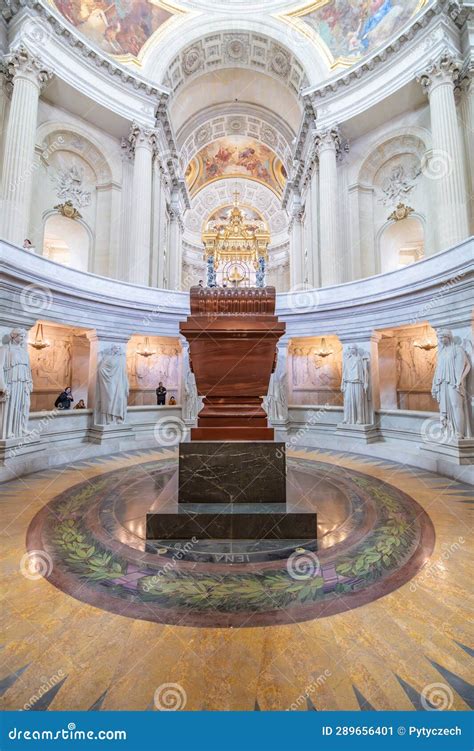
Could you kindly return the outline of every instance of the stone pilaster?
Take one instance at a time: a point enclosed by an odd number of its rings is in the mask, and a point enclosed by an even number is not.
[[[18,47],[6,60],[7,70],[13,84],[13,91],[4,147],[3,186],[3,209],[2,234],[4,238],[17,245],[21,245],[27,236],[28,229],[34,167],[35,147],[39,96],[43,87],[52,76],[51,72],[47,70],[39,58],[33,56],[23,47]]]
[[[465,161],[466,169],[467,187],[469,198],[469,216],[470,222],[469,229],[470,235],[474,234],[474,94],[473,73],[471,69],[466,69],[461,74],[457,89],[459,97],[459,110],[464,141]]]
[[[429,98],[432,136],[432,151],[425,172],[425,176],[433,180],[435,187],[436,211],[438,219],[438,250],[443,250],[465,240],[469,233],[467,197],[465,175],[463,165],[463,151],[458,123],[455,96],[455,86],[459,78],[460,66],[448,52],[444,52],[438,59],[432,62],[429,66],[418,78]]]
[[[182,234],[184,229],[182,217],[177,195],[173,195],[169,209],[169,216],[170,220],[169,227],[169,274],[168,287],[171,289],[181,289],[182,265]]]
[[[304,226],[304,208],[301,203],[300,196],[295,196],[293,200],[293,204],[291,208],[291,218],[289,226],[290,252],[290,282],[292,291],[298,289],[305,285]]]

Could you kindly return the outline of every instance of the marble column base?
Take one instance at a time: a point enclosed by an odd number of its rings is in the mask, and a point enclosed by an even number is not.
[[[337,425],[336,434],[350,438],[354,438],[361,441],[361,443],[370,444],[380,440],[380,435],[378,427],[374,424],[370,425],[354,425],[341,423]]]
[[[101,445],[106,442],[114,443],[114,441],[118,444],[124,440],[128,441],[135,438],[135,434],[131,427],[127,424],[112,424],[108,425],[93,425],[88,432],[88,437],[90,442]]]
[[[474,439],[454,439],[451,441],[443,443],[435,442],[425,442],[420,446],[421,450],[434,454],[438,457],[459,465],[474,465]]]

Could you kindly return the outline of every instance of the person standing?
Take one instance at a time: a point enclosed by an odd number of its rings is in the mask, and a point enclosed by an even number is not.
[[[166,404],[166,396],[167,390],[164,386],[162,382],[160,381],[158,386],[156,390],[157,404],[158,406],[162,406]]]

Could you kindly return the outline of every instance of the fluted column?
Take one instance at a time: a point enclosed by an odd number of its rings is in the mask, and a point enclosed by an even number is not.
[[[170,219],[169,230],[169,283],[168,285],[170,289],[181,289],[182,265],[182,241],[183,223],[181,213],[177,200],[172,197],[171,204],[169,208],[169,215]]]
[[[1,228],[2,236],[13,243],[21,245],[27,236],[32,188],[32,178],[34,170],[35,142],[39,98],[42,87],[52,76],[39,59],[32,56],[25,48],[21,47],[10,55],[7,61],[7,69],[13,83],[13,91],[4,147],[4,160],[2,184],[3,194],[3,219]]]
[[[460,97],[459,110],[460,108],[461,121],[465,147],[465,159],[466,167],[467,187],[469,198],[469,211],[470,229],[469,234],[474,234],[474,86],[472,82],[473,76],[472,70],[466,70],[462,75],[458,86]]]
[[[457,62],[447,53],[443,53],[437,61],[433,61],[428,68],[418,78],[429,98],[433,150],[430,163],[425,173],[427,177],[432,178],[435,186],[436,214],[438,218],[438,250],[443,250],[465,239],[468,235],[468,215],[466,185],[463,163],[463,152],[458,123],[455,98],[455,85],[459,77],[460,68]]]
[[[338,250],[338,190],[337,157],[340,141],[339,133],[337,127],[316,133],[316,144],[319,155],[319,204],[321,283],[321,287],[339,283],[342,279],[342,270]]]
[[[295,201],[293,205],[291,219],[289,227],[290,251],[290,281],[292,290],[299,289],[305,285],[305,268],[304,245],[304,209],[298,201]]]
[[[130,140],[134,148],[131,229],[129,281],[147,286],[150,282],[151,244],[152,210],[152,181],[153,155],[155,140],[155,131],[134,124],[131,129]]]

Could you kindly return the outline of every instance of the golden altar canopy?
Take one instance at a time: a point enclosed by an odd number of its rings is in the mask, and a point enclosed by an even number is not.
[[[259,259],[267,259],[267,250],[270,239],[270,235],[263,222],[259,220],[247,220],[238,204],[239,193],[235,193],[234,202],[228,219],[226,223],[209,222],[203,233],[203,241],[205,248],[206,260],[213,256],[215,269],[230,264],[243,264],[258,269]]]

